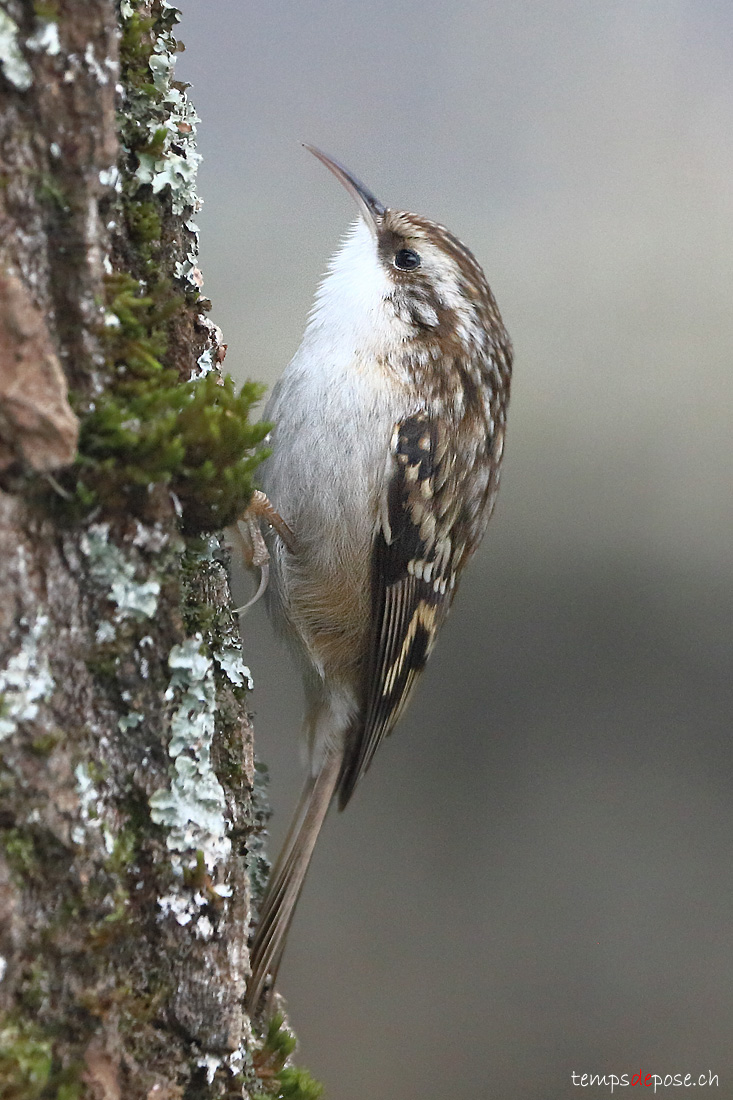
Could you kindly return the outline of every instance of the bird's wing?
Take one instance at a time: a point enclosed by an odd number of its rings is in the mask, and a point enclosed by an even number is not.
[[[455,450],[437,421],[423,411],[396,424],[392,439],[390,473],[382,501],[372,552],[372,614],[369,650],[365,668],[363,719],[354,727],[352,741],[347,747],[339,787],[339,799],[342,809],[369,765],[382,738],[391,733],[434,646],[438,630],[453,600],[456,573],[470,549],[459,532],[461,516],[458,466]]]

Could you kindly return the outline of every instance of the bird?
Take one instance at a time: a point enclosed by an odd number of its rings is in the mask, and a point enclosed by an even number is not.
[[[288,933],[320,830],[332,801],[345,808],[379,746],[402,716],[455,596],[459,577],[483,537],[498,491],[512,368],[512,347],[485,275],[470,250],[443,226],[417,214],[385,207],[353,173],[314,146],[304,145],[332,173],[356,202],[358,215],[331,261],[318,289],[301,344],[273,390],[263,415],[273,426],[260,480],[263,496],[282,523],[270,530],[270,582],[266,596],[269,617],[293,652],[302,674],[306,703],[303,731],[308,761],[306,783],[262,901],[251,950],[246,1005],[251,1015],[271,1000]]]

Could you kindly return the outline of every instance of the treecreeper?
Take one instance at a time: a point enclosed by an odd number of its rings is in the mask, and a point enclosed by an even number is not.
[[[344,809],[382,741],[402,715],[454,598],[461,572],[481,541],[496,500],[503,451],[512,359],[512,347],[484,273],[471,252],[450,231],[420,215],[386,208],[352,173],[317,149],[306,146],[344,185],[357,204],[360,215],[330,262],[298,350],[275,387],[264,414],[273,423],[272,452],[262,468],[263,516],[276,524],[271,532],[268,610],[277,631],[289,642],[302,671],[306,701],[304,732],[310,764],[306,784],[262,902],[252,952],[246,1006],[254,1014],[276,979],[287,935],[321,826],[333,799]]]

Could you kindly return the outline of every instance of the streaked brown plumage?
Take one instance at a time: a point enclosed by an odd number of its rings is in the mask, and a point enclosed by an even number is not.
[[[334,260],[321,288],[301,347],[277,385],[264,415],[274,421],[273,453],[264,470],[263,488],[294,534],[294,553],[274,543],[269,610],[275,624],[289,642],[302,666],[307,700],[305,732],[310,754],[310,775],[263,901],[252,951],[252,973],[246,997],[250,1011],[257,1010],[270,974],[274,983],[288,931],[317,836],[334,794],[344,808],[383,738],[389,734],[405,708],[454,598],[458,577],[483,536],[498,490],[511,371],[511,346],[484,274],[471,253],[445,228],[416,215],[385,209],[345,168],[313,149],[358,202],[362,218]]]

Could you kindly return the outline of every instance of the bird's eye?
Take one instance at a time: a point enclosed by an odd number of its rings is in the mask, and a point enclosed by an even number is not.
[[[401,249],[396,252],[393,262],[395,267],[400,270],[407,271],[414,270],[421,265],[421,258],[419,254],[411,249]]]

